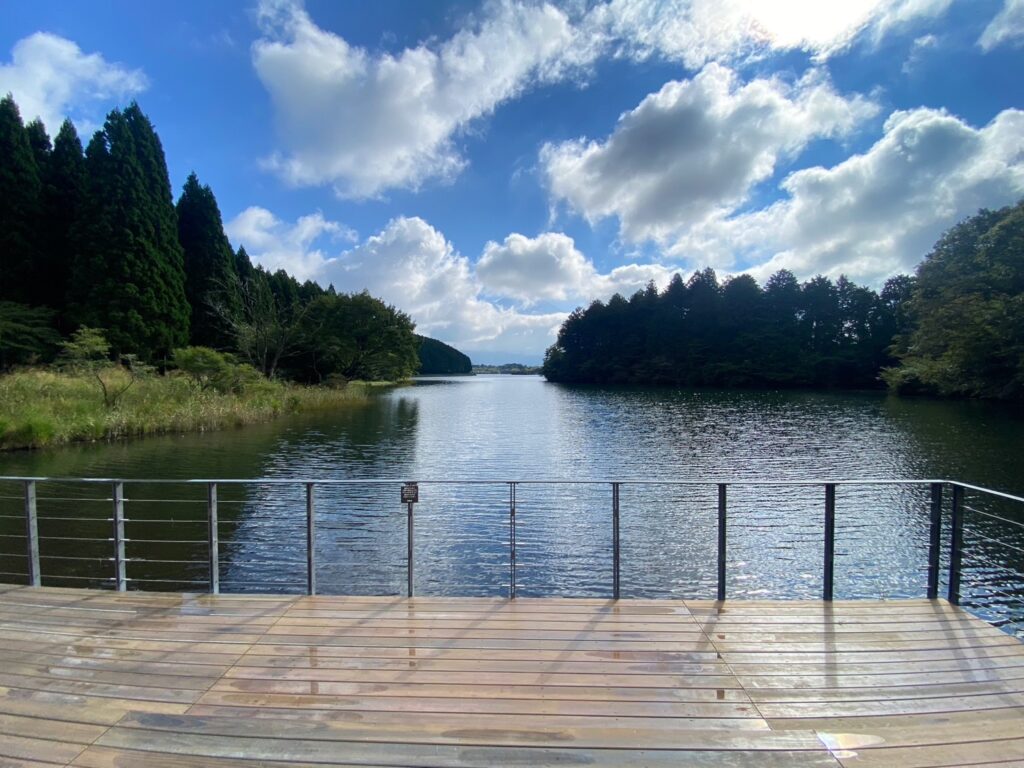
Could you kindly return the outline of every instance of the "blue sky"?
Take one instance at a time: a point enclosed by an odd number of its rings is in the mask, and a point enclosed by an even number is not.
[[[424,3],[413,0],[364,2],[268,0],[209,2],[170,3],[5,2],[0,42],[0,91],[13,91],[26,119],[41,115],[52,134],[67,115],[88,135],[111,108],[137,98],[162,137],[176,196],[191,170],[215,190],[230,238],[264,264],[349,291],[366,288],[411,314],[422,332],[455,344],[481,362],[538,361],[565,313],[582,304],[710,265],[724,276],[746,271],[761,280],[782,267],[805,279],[821,272],[879,286],[891,274],[911,270],[945,229],[980,208],[1004,206],[1024,197],[1024,0],[655,0]]]

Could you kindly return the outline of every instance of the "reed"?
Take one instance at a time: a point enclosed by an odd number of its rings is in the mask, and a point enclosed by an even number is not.
[[[148,375],[132,380],[127,372],[115,369],[103,372],[107,385],[114,390],[127,386],[114,405],[105,405],[103,393],[93,373],[69,373],[46,369],[24,369],[0,376],[0,450],[35,448],[85,441],[106,441],[157,434],[211,431],[267,421],[287,414],[358,406],[368,401],[371,390],[381,383],[351,382],[342,388],[310,387],[265,380],[249,386],[239,392],[219,392],[212,389],[202,389],[182,375]]]

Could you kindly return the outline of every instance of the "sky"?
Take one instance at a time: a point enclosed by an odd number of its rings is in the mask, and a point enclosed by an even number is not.
[[[748,272],[760,281],[782,268],[805,280],[820,273],[878,287],[891,275],[912,271],[946,229],[980,209],[1014,204],[1024,194],[1024,0],[570,0],[562,3],[287,0],[68,3],[64,0],[4,0],[0,45],[0,92],[12,92],[26,121],[39,116],[53,136],[65,116],[73,119],[85,142],[111,109],[137,99],[163,141],[175,198],[192,170],[215,191],[229,238],[261,264],[349,292],[366,289],[412,316],[419,332],[453,344],[480,363],[539,362],[568,311],[709,266],[723,277]]]

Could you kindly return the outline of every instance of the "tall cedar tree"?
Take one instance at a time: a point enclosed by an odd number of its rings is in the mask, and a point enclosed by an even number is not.
[[[225,315],[235,317],[241,312],[235,257],[224,231],[221,215],[214,195],[209,186],[201,185],[195,173],[191,173],[185,184],[182,195],[177,204],[178,234],[184,254],[186,296],[191,308],[191,344],[222,349],[233,347],[235,343],[234,334],[224,319]]]
[[[9,94],[0,101],[0,298],[23,303],[31,302],[31,288],[39,275],[36,260],[36,234],[39,222],[40,179],[28,133],[23,124],[13,96]]]
[[[80,324],[104,329],[115,353],[134,353],[147,360],[164,359],[172,349],[188,344],[189,306],[186,299],[182,248],[178,241],[176,216],[162,147],[151,124],[135,102],[126,111],[111,111],[102,130],[97,132],[86,150],[87,194],[76,229],[77,247],[72,288],[75,320]]]
[[[45,287],[47,298],[42,302],[58,310],[58,326],[66,333],[72,329],[64,314],[66,309],[72,269],[72,259],[75,249],[72,233],[76,220],[81,212],[86,191],[86,169],[81,142],[72,122],[65,119],[56,137],[43,180],[42,203],[42,216],[46,224],[40,233],[41,240],[40,259],[46,276]]]

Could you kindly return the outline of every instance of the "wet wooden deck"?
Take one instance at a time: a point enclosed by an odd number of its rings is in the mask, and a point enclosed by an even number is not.
[[[412,766],[587,765],[711,766],[1024,766],[1024,644],[944,602],[703,602],[568,600],[403,599],[211,596],[74,590],[0,586],[0,766],[144,766],[148,768],[346,765]]]

